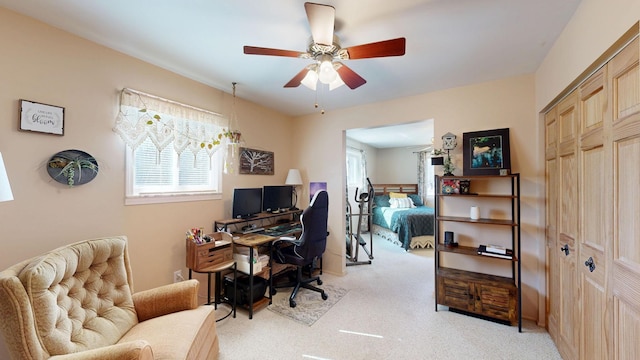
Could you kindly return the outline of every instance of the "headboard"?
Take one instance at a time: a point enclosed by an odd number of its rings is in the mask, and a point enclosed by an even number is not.
[[[412,194],[418,194],[418,184],[373,184],[374,191],[375,195],[382,195],[387,194],[390,192],[394,192]]]

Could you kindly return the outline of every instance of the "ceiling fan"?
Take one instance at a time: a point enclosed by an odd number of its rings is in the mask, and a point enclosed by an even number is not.
[[[250,46],[244,46],[244,54],[292,57],[315,60],[313,64],[308,65],[289,81],[284,87],[297,87],[301,84],[313,90],[316,89],[317,81],[329,85],[330,91],[345,84],[352,89],[356,89],[367,81],[339,60],[350,60],[404,55],[406,42],[404,37],[344,48],[340,46],[339,38],[334,33],[335,7],[327,5],[308,2],[304,4],[312,36],[307,51],[303,52]]]

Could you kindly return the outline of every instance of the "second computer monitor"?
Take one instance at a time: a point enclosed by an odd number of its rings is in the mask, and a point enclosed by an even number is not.
[[[293,199],[292,195],[293,191],[293,187],[289,185],[282,185],[278,186],[263,186],[263,211],[268,212],[273,212],[287,210],[291,208]]]

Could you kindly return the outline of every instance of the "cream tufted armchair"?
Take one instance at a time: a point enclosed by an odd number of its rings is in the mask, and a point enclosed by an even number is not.
[[[0,273],[0,326],[10,353],[14,359],[197,359],[218,359],[219,349],[213,307],[197,305],[198,280],[190,280],[141,292],[134,293],[127,248],[127,238],[122,236],[83,241],[56,249],[41,256],[21,262]]]

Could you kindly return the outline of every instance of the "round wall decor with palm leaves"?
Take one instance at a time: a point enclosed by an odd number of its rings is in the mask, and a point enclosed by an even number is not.
[[[49,159],[46,166],[48,174],[56,181],[71,187],[88,183],[96,177],[98,173],[98,164],[94,157],[87,153],[80,150],[71,149],[58,152]]]

